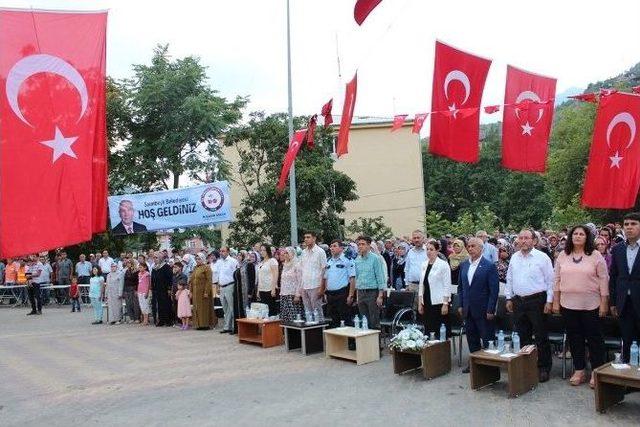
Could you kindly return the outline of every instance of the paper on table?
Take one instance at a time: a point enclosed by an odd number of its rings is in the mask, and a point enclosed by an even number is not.
[[[431,345],[441,342],[442,341],[436,340],[428,340],[428,344]]]
[[[517,356],[517,354],[511,353],[503,353],[505,354],[501,354],[500,357],[508,358],[512,358]]]
[[[615,369],[621,370],[625,369],[629,369],[630,367],[630,365],[626,364],[620,364],[612,363],[611,366]]]
[[[496,354],[500,353],[500,350],[486,350],[485,348],[484,352],[492,354]]]

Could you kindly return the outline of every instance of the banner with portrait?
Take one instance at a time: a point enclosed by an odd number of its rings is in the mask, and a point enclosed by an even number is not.
[[[121,235],[160,230],[183,228],[229,222],[232,218],[229,185],[227,181],[217,181],[212,183],[182,189],[112,196],[108,198],[110,222],[112,234]]]

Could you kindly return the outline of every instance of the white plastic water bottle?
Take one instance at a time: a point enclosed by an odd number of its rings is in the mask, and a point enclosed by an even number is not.
[[[445,324],[443,323],[442,322],[440,329],[440,341],[446,341],[447,337],[446,338],[447,333]]]
[[[637,341],[633,341],[631,346],[630,349],[630,365],[634,366],[638,366],[640,362],[639,359],[639,345],[638,347]]]
[[[513,351],[514,353],[518,353],[520,350],[520,338],[517,332],[513,332],[512,337]]]
[[[366,316],[364,315],[363,314],[362,321],[362,329],[364,330],[368,330],[368,321]]]
[[[316,309],[314,309],[313,314],[313,320],[314,322],[318,322],[319,320],[318,310]]]
[[[360,329],[360,320],[358,316],[359,315],[355,315],[353,320],[354,326],[356,329]]]
[[[505,335],[503,331],[504,330],[500,330],[498,334],[497,346],[500,353],[504,351]]]

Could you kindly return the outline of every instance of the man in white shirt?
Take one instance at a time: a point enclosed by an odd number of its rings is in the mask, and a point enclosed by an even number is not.
[[[325,252],[316,244],[317,235],[314,231],[309,231],[304,233],[304,248],[302,252],[300,264],[301,272],[301,293],[304,307],[306,312],[314,312],[316,309],[319,313],[322,309],[322,299],[321,286],[327,259]]]
[[[229,247],[222,247],[220,250],[220,257],[215,263],[215,276],[213,279],[214,283],[219,287],[221,303],[224,311],[224,317],[223,328],[220,334],[229,333],[233,333],[233,323],[234,295],[235,283],[234,274],[238,266],[237,260],[233,257],[229,256]]]
[[[514,314],[515,331],[520,336],[521,344],[526,345],[531,344],[533,334],[538,351],[539,382],[548,382],[552,361],[551,347],[546,326],[546,315],[551,313],[553,294],[554,271],[549,257],[544,253],[534,248],[535,242],[535,235],[532,229],[523,229],[518,236],[518,241],[520,250],[512,255],[507,272],[505,295],[507,300],[506,307],[507,311]]]
[[[114,264],[114,260],[110,257],[108,251],[103,249],[102,256],[98,261],[99,268],[102,275],[106,282],[106,277],[111,271],[111,265]]]
[[[427,254],[424,243],[425,237],[423,232],[419,230],[412,231],[411,239],[413,246],[407,253],[405,263],[405,290],[415,292],[416,297],[414,303],[414,309],[417,309],[417,299],[419,282],[421,281],[422,267],[423,263],[427,260]]]

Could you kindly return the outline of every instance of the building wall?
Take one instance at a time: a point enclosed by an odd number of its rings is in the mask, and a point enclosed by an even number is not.
[[[382,216],[386,225],[390,227],[395,235],[405,235],[424,227],[424,188],[422,176],[422,162],[418,135],[411,133],[412,122],[408,122],[400,130],[390,133],[391,122],[362,122],[353,124],[350,131],[349,153],[335,161],[335,168],[351,177],[356,182],[358,200],[346,203],[346,211],[341,215],[346,224],[357,218]],[[231,165],[232,176],[230,180],[232,212],[237,212],[242,199],[246,193],[239,182],[237,168],[239,157],[234,147],[224,147],[223,152],[224,157]],[[228,237],[228,228],[225,224],[222,228],[223,241]]]
[[[412,123],[410,122],[395,132],[390,132],[390,122],[384,123],[368,123],[354,124],[350,132],[349,153],[338,159],[335,164],[336,169],[348,175],[356,182],[359,199],[346,204],[347,209],[343,216],[346,224],[357,218],[382,216],[386,225],[390,227],[395,235],[404,235],[424,227],[424,188],[422,174],[422,162],[418,135],[411,133]]]

